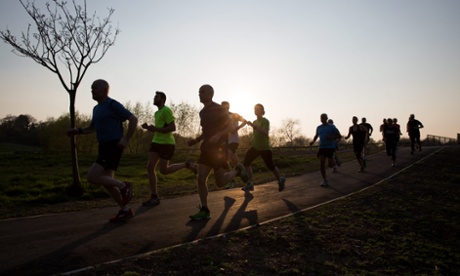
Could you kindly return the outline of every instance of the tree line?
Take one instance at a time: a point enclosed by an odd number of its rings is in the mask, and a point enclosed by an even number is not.
[[[38,147],[42,150],[49,151],[56,151],[65,152],[69,151],[69,138],[65,133],[69,126],[71,118],[68,112],[56,118],[50,117],[43,121],[39,121],[29,114],[13,115],[8,115],[0,120],[0,143],[11,143]],[[199,108],[188,103],[183,102],[178,104],[172,102],[169,106],[172,110],[176,119],[176,125],[177,129],[174,134],[176,141],[176,149],[193,149],[199,146],[191,147],[187,146],[187,140],[196,136],[200,133],[199,116]],[[144,130],[139,126],[145,122],[153,125],[155,108],[149,103],[143,104],[139,102],[135,103],[128,102],[124,104],[126,108],[132,112],[139,120],[139,125],[127,149],[127,153],[143,153],[148,151],[153,134]],[[284,128],[271,128],[270,137],[272,146],[277,147],[301,147],[307,145],[311,139],[301,135],[300,123],[299,120],[289,119],[283,121]],[[79,152],[92,153],[97,153],[97,141],[95,135],[82,135],[77,137],[77,141],[76,145]],[[241,148],[249,148],[252,137],[252,129],[247,126],[239,130]],[[84,127],[90,124],[91,119],[91,115],[76,113],[75,120],[75,126]]]

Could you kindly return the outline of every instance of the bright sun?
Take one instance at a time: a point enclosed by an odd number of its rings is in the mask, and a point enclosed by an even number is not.
[[[230,112],[235,113],[237,113],[242,116],[247,120],[252,121],[254,120],[256,116],[254,114],[254,105],[258,103],[254,95],[248,94],[250,93],[245,94],[241,93],[235,93],[233,94],[232,94],[228,101],[229,101],[230,105]]]

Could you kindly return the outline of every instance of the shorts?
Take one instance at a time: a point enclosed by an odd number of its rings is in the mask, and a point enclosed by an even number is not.
[[[113,141],[103,142],[99,143],[98,156],[95,162],[100,165],[105,169],[108,170],[112,170],[116,171],[119,165],[120,160],[123,152],[123,148],[117,145],[119,141],[117,140],[118,141]]]
[[[234,153],[236,153],[236,151],[239,145],[238,143],[229,143],[228,146],[228,150],[229,150]]]
[[[363,152],[365,144],[364,141],[363,142],[353,143],[354,152],[357,157],[361,156]]]
[[[333,156],[335,152],[335,148],[319,148],[318,150],[317,157],[323,156],[324,157],[329,158],[333,158]]]
[[[199,157],[197,163],[200,164],[207,166],[214,169],[215,170],[222,169],[227,169],[228,167],[227,156],[227,151],[225,147],[220,147],[216,148],[207,148],[204,150],[202,149]]]
[[[166,160],[171,160],[174,154],[175,150],[175,145],[173,144],[165,144],[151,143],[149,152],[151,152],[158,153],[159,157]]]
[[[276,168],[273,162],[273,158],[272,151],[270,150],[258,150],[253,147],[252,147],[246,152],[243,163],[245,167],[246,167],[250,166],[253,161],[259,156],[261,156],[267,168],[272,171]]]

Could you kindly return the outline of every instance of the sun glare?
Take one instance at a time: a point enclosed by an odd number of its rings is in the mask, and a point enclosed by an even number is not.
[[[249,94],[239,93],[236,93],[232,94],[229,100],[228,100],[230,104],[230,112],[235,113],[237,113],[247,120],[253,121],[255,119],[254,110],[254,105],[258,103],[255,96],[248,93]]]

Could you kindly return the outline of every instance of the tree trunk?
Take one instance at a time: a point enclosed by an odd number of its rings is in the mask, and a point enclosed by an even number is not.
[[[78,161],[77,151],[76,144],[76,135],[70,137],[70,148],[72,161],[72,165],[73,183],[69,186],[67,191],[69,196],[81,196],[84,192],[83,186],[82,186],[79,172]],[[72,89],[69,93],[70,103],[69,109],[70,119],[70,127],[73,128],[75,127],[75,106],[76,90]]]

